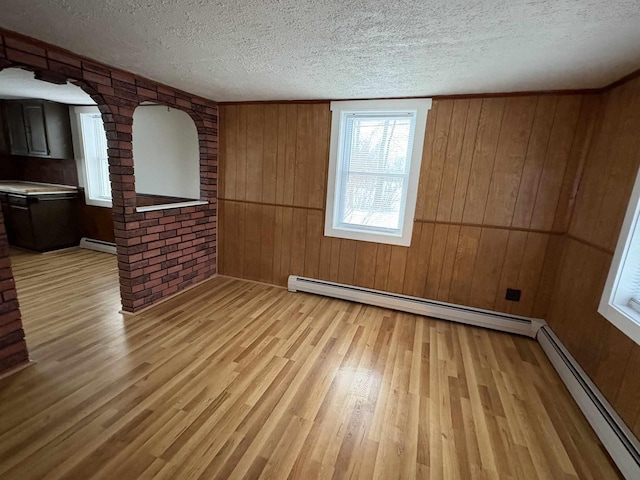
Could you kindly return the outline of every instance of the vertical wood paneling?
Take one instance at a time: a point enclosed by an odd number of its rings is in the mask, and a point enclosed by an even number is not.
[[[268,283],[274,282],[274,265],[276,256],[275,251],[276,245],[275,241],[276,231],[275,227],[276,219],[276,207],[268,205],[263,207],[260,217],[261,229],[259,241],[260,243],[260,259],[259,257],[260,273],[259,280]]]
[[[338,269],[338,283],[354,284],[356,247],[357,242],[351,240],[341,239],[340,242],[340,259]]]
[[[424,292],[422,296],[433,299],[437,299],[443,267],[443,260],[447,244],[447,237],[449,229],[449,225],[445,225],[435,224],[434,231],[430,251],[430,257],[428,266],[428,270],[425,288]]]
[[[425,182],[422,213],[422,219],[431,220],[435,220],[438,207],[438,202],[441,186],[446,154],[448,138],[449,134],[454,102],[453,100],[445,100],[447,101],[438,102],[430,114],[434,115],[435,119],[435,130],[433,138],[430,143],[425,142],[425,149],[431,152],[424,160],[427,162],[425,174],[422,178],[422,182]]]
[[[481,234],[472,282],[470,297],[470,304],[484,308],[491,309],[494,305],[503,264],[505,260],[505,254],[510,231],[484,228]]]
[[[566,168],[578,121],[582,99],[582,96],[565,96],[560,98],[556,107],[554,122],[554,127],[551,134],[541,178],[538,187],[534,209],[530,225],[532,229],[547,230],[552,228],[555,214]]]
[[[297,266],[292,265],[292,260],[293,256],[292,251],[293,244],[292,240],[293,222],[293,218],[294,208],[282,208],[282,230],[280,255],[281,259],[280,263],[279,282],[280,285],[286,285],[288,275],[296,273],[295,268]]]
[[[463,215],[465,205],[474,150],[482,104],[482,99],[471,99],[469,105],[466,120],[464,137],[457,175],[451,214],[449,220],[453,222],[461,222]]]
[[[485,209],[483,223],[490,225],[500,225],[507,226],[511,225],[514,209],[518,194],[522,172],[535,111],[536,97],[514,97],[506,101],[502,127],[500,133]]]
[[[374,288],[378,290],[386,290],[388,277],[391,254],[391,245],[379,244],[377,250],[375,260],[376,267],[375,271]]]
[[[403,293],[405,271],[407,258],[407,247],[392,246],[391,250],[390,261],[387,284],[387,290],[396,293]]]
[[[481,224],[484,217],[487,196],[492,174],[502,121],[505,103],[505,98],[491,98],[483,100],[481,109],[471,170],[463,217],[463,222],[468,223]]]
[[[412,244],[410,248],[326,237],[322,235],[324,216],[320,210],[274,206],[222,200],[221,205],[221,227],[224,231],[222,238],[237,238],[221,251],[221,274],[286,285],[288,275],[295,274],[450,302],[528,315],[532,314],[544,274],[543,268],[549,243],[557,235],[500,229],[416,222]],[[522,303],[504,302],[504,291],[507,287],[523,289]]]
[[[310,160],[313,147],[311,125],[312,109],[297,105],[296,145],[295,149],[294,190],[294,194],[293,205],[309,206],[310,171],[311,169]]]
[[[450,295],[451,283],[457,251],[457,246],[459,241],[460,227],[453,225],[448,228],[444,257],[442,257],[442,266],[439,285],[438,289],[437,298],[449,300]]]
[[[469,106],[468,100],[454,102],[449,129],[445,159],[443,168],[440,188],[437,205],[436,221],[450,221],[454,199],[457,179],[465,134],[465,128]]]
[[[606,180],[604,195],[596,220],[593,241],[597,244],[613,250],[617,242],[618,233],[622,223],[635,178],[632,172],[637,172],[640,158],[640,137],[639,133],[640,119],[640,85],[636,84],[630,84],[630,88],[625,94],[625,101],[619,113],[621,118],[609,149],[609,156],[617,161],[609,164]]]
[[[247,107],[246,134],[246,170],[245,174],[246,182],[245,194],[244,198],[248,201],[257,202],[262,202],[263,178],[263,167],[267,164],[264,154],[264,129],[265,121],[264,108]]]
[[[297,127],[298,123],[297,118],[298,109],[296,105],[288,105],[285,106],[286,112],[286,135],[284,148],[285,150],[285,170],[283,203],[289,205],[295,205],[295,175],[297,172],[299,163],[296,158],[297,150]]]
[[[449,300],[450,302],[465,305],[469,305],[469,297],[480,239],[481,232],[481,228],[475,227],[461,227],[456,251],[456,255],[452,270]]]
[[[290,273],[296,275],[304,275],[305,253],[306,247],[307,219],[308,213],[305,209],[294,208],[292,214],[293,224],[292,229],[291,240],[292,242],[290,255],[291,255]]]
[[[324,218],[321,211],[313,210],[309,210],[307,218],[307,232],[305,244],[305,254],[304,275],[311,278],[318,278],[319,274],[320,256],[320,244],[322,236],[322,231]]]
[[[260,280],[260,275],[262,232],[261,233],[262,222],[261,218],[263,214],[261,205],[248,203],[245,208],[244,237],[244,253],[243,257],[244,263],[243,269],[245,278],[256,280]]]
[[[526,238],[526,242],[516,284],[522,291],[522,297],[520,302],[510,302],[509,308],[512,313],[520,315],[531,315],[534,310],[534,306],[536,299],[536,295],[542,287],[542,277],[545,259],[549,246],[550,238],[556,240],[558,236],[551,236],[543,234],[528,232]],[[541,302],[545,304],[548,302]]]
[[[569,235],[562,250],[548,317],[551,326],[635,434],[640,436],[640,403],[638,395],[640,387],[638,346],[599,314],[597,310],[633,184],[640,162],[640,80],[636,79],[619,86],[596,99],[589,99],[586,110],[595,113],[589,122],[581,118],[579,124],[590,124],[594,130],[585,156],[584,150],[575,155],[585,162],[580,179],[579,189],[569,227]],[[582,166],[575,168],[579,176]]]
[[[313,104],[313,110],[312,128],[311,135],[313,148],[311,160],[310,195],[309,206],[313,208],[324,208],[325,202],[329,154],[330,128],[331,121],[329,108],[324,104]]]
[[[519,284],[519,276],[523,262],[527,237],[528,233],[520,231],[510,231],[508,238],[507,247],[505,253],[505,260],[503,264],[495,300],[494,303],[496,309],[500,311],[509,311],[513,302],[507,301],[505,298],[506,289]]]
[[[549,141],[554,122],[555,111],[558,100],[557,96],[538,97],[533,125],[530,133],[525,160],[512,222],[512,226],[522,228],[529,228],[535,204],[535,199],[542,174]]]
[[[235,188],[236,196],[227,198],[236,198],[240,200],[246,200],[247,184],[246,172],[247,162],[247,115],[248,111],[251,107],[244,105],[239,105],[237,108],[237,133],[236,156],[236,167]]]
[[[583,97],[580,115],[567,166],[553,224],[553,230],[559,232],[567,232],[573,209],[582,174],[593,136],[594,128],[597,123],[601,100],[599,95],[587,95]]]
[[[567,217],[569,197],[575,182],[564,174],[570,170],[568,158],[579,158],[572,138],[563,143],[558,139],[586,130],[578,120],[582,96],[553,96],[436,100],[428,118],[412,243],[409,248],[329,238],[323,235],[330,125],[329,103],[293,104],[242,104],[221,106],[222,177],[221,218],[220,273],[286,285],[287,275],[296,274],[468,305],[516,312],[525,316],[546,310],[551,291],[545,281],[553,278],[555,265],[547,259],[558,255],[557,236],[543,233],[554,225],[556,211]],[[504,288],[522,288],[521,303],[504,301]],[[534,217],[542,232],[511,231],[509,227],[528,229]],[[553,190],[555,201],[540,200],[539,195]],[[575,142],[582,145],[585,135]]]
[[[370,242],[357,242],[356,260],[355,269],[355,276],[354,280],[357,285],[368,288],[374,288],[375,284],[376,263],[371,260],[376,258],[378,245]]]
[[[285,202],[285,185],[289,177],[287,167],[286,147],[287,133],[287,105],[277,105],[277,145],[276,178],[276,192],[275,203],[284,204]],[[237,198],[235,196],[222,197],[225,198]]]
[[[277,176],[278,160],[278,105],[265,105],[264,122],[262,180],[262,202],[267,203],[276,203]],[[225,198],[223,194],[220,195]]]

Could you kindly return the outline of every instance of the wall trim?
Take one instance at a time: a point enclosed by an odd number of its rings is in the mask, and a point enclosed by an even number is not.
[[[9,370],[0,373],[0,381],[4,380],[4,379],[13,375],[37,363],[29,359],[10,368]]]
[[[266,202],[262,202],[228,198],[218,197],[218,201],[232,202],[237,203],[242,203],[254,205],[268,206],[275,207],[290,208],[299,209],[320,211],[324,212],[326,208],[322,207],[316,207],[304,206],[288,204],[283,204]]]
[[[116,245],[115,243],[108,242],[100,240],[93,239],[86,237],[82,237],[79,245],[81,249],[82,248],[95,251],[112,254],[114,255],[117,254]]]
[[[137,317],[151,309],[158,306],[183,294],[194,288],[202,285],[209,281],[214,279],[219,275],[215,274],[211,276],[189,286],[177,291],[170,295],[162,298],[153,303],[133,312],[120,309],[118,313],[119,313],[126,317]]]
[[[493,229],[515,231],[529,233],[535,233],[560,236],[567,235],[562,231],[531,229],[522,227],[504,226],[499,225],[441,221],[435,220],[429,220],[414,218],[413,223],[423,223],[428,224],[467,227]],[[229,202],[274,207],[299,209],[315,211],[325,212],[325,207],[314,207],[286,204],[253,201],[237,199],[232,199],[220,197],[218,199],[219,202]]]
[[[606,254],[613,256],[614,255],[614,251],[598,245],[589,241],[582,239],[571,234],[567,234],[564,236],[568,239],[584,245],[599,251]]]
[[[548,358],[589,423],[618,468],[627,480],[640,479],[640,442],[625,424],[602,394],[548,325],[544,325],[538,332],[537,339]]]
[[[551,235],[556,235],[560,236],[565,235],[566,232],[549,230],[531,229],[522,227],[504,226],[488,224],[480,224],[457,222],[452,222],[433,220],[414,219],[414,223],[421,223],[437,225],[442,225],[466,227],[493,229],[524,232],[529,233],[537,233]]]
[[[415,297],[355,286],[291,275],[288,280],[288,290],[292,292],[306,292],[405,312],[430,317],[531,337],[535,338],[538,331],[546,322],[541,319],[519,316]]]

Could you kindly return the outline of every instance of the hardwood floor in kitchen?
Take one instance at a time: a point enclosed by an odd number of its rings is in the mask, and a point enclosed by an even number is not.
[[[601,479],[620,478],[598,441],[536,342],[524,338],[301,293],[219,276],[133,318],[120,315],[116,257],[78,249],[43,255],[15,251],[12,260],[33,365],[0,381],[0,478],[6,479],[269,478],[454,479]]]

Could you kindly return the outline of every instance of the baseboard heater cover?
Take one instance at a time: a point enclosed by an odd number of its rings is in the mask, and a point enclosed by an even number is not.
[[[549,327],[544,325],[538,332],[537,338],[543,349],[581,410],[589,422],[604,446],[626,479],[631,480],[640,479],[640,444],[633,434],[593,383]]]
[[[517,334],[535,338],[539,329],[546,324],[544,320],[500,313],[491,311],[404,295],[326,281],[291,275],[288,279],[288,290],[292,292],[306,292],[405,312],[420,315]]]
[[[80,247],[91,250],[112,254],[116,255],[116,245],[113,243],[100,240],[93,239],[85,237],[82,237],[80,243]]]

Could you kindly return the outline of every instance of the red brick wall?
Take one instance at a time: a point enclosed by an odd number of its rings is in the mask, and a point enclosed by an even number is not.
[[[70,80],[80,86],[95,99],[102,113],[107,133],[114,220],[123,310],[134,312],[215,274],[216,269],[217,170],[218,136],[217,105],[213,102],[92,61],[55,47],[0,29],[0,68],[20,67],[35,71],[39,78],[56,82]],[[134,182],[134,160],[132,156],[132,128],[134,107],[145,101],[153,101],[185,111],[193,118],[198,130],[200,145],[201,199],[209,201],[207,205],[141,213],[136,212],[136,196]]]
[[[15,286],[9,258],[8,243],[1,211],[0,213],[0,373],[26,361],[28,357]]]

